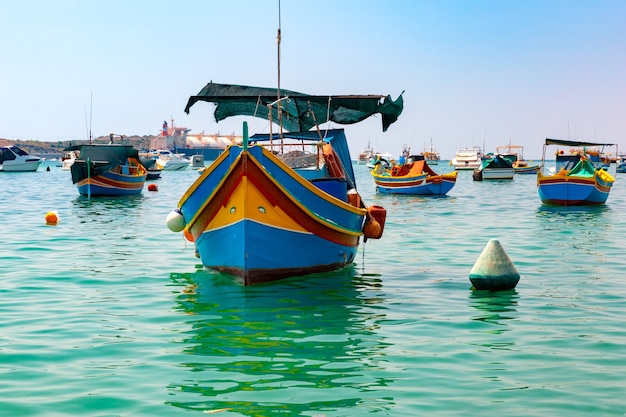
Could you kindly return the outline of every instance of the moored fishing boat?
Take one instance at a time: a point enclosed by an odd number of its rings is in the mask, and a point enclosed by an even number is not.
[[[537,175],[537,183],[539,196],[543,204],[564,206],[581,205],[595,205],[604,204],[607,200],[615,179],[606,169],[596,167],[584,150],[588,147],[594,147],[617,146],[609,143],[581,142],[546,138],[542,158],[542,169]],[[559,151],[556,152],[556,168],[555,173],[544,173],[546,148],[550,145],[576,147],[581,150],[575,153],[567,154]]]
[[[80,145],[79,156],[70,167],[73,182],[81,195],[92,196],[109,196],[138,194],[142,192],[146,180],[147,172],[139,160],[138,152],[133,146],[116,144],[89,144],[91,145]]]
[[[374,169],[370,171],[376,185],[376,190],[381,193],[396,194],[402,194],[440,196],[446,195],[454,186],[456,182],[458,172],[456,170],[448,173],[438,174],[430,168],[423,155],[411,155],[406,159],[405,163],[398,165],[394,165],[391,169],[385,168],[382,164],[378,164]]]
[[[423,151],[422,154],[429,165],[438,165],[440,161],[440,155],[439,153],[433,145],[431,139],[431,142],[428,148]]]
[[[527,161],[515,161],[517,162],[513,163],[513,167],[515,174],[536,174],[540,169],[541,168],[539,164],[534,164],[530,165]]]
[[[364,148],[362,149],[357,158],[357,164],[361,164],[366,165],[370,161],[374,154],[374,151],[370,144],[368,140],[368,145]]]
[[[477,181],[490,180],[513,180],[515,172],[513,168],[512,164],[509,160],[498,154],[495,154],[492,158],[482,161],[481,167],[477,168],[473,171],[473,179]]]
[[[204,267],[240,277],[246,285],[342,268],[353,261],[361,238],[381,238],[384,226],[384,209],[378,206],[366,207],[358,193],[345,133],[342,129],[320,129],[318,124],[332,121],[343,124],[351,124],[363,120],[363,115],[382,114],[383,132],[402,112],[402,98],[394,101],[388,96],[313,96],[280,89],[281,100],[274,89],[234,85],[216,84],[211,82],[197,95],[189,98],[186,112],[199,100],[217,104],[214,115],[217,121],[236,115],[266,117],[284,128],[278,133],[260,134],[248,138],[245,126],[242,144],[232,144],[207,168],[184,194],[168,221],[170,229],[183,232],[193,242]]]
[[[513,169],[515,174],[536,174],[540,169],[540,164],[532,164],[528,161],[524,159],[523,150],[523,146],[519,145],[512,145],[510,144],[496,147],[496,153],[511,161]]]
[[[161,173],[162,169],[156,166],[156,159],[146,156],[141,156],[141,153],[139,156],[140,163],[146,168],[147,172],[146,180],[153,180],[161,178]]]

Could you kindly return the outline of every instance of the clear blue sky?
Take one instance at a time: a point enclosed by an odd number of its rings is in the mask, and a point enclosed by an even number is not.
[[[626,1],[620,0],[422,0],[281,0],[281,87],[311,94],[390,94],[395,98],[404,90],[405,109],[399,120],[383,134],[379,118],[345,127],[354,155],[370,141],[374,149],[398,155],[404,143],[419,151],[431,142],[449,160],[457,148],[484,144],[488,152],[509,142],[525,146],[526,158],[539,158],[544,137],[615,142],[626,152]],[[241,120],[214,122],[212,104],[198,102],[187,116],[183,111],[188,98],[210,81],[275,88],[277,80],[276,32],[278,27],[278,0],[192,0],[170,1],[148,0],[23,0],[3,3],[0,9],[0,138],[51,141],[88,138],[89,124],[94,137],[114,132],[129,135],[157,134],[164,119],[189,128],[195,133],[240,133]],[[266,122],[250,120],[251,130],[266,130]]]

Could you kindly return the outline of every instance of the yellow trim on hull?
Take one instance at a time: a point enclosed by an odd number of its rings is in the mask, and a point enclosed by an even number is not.
[[[296,175],[293,178],[309,190],[320,197],[353,213],[365,216],[367,210],[362,208],[358,208],[327,194],[303,178]],[[295,204],[304,211],[309,214],[311,218],[324,226],[348,235],[357,236],[362,236],[362,231],[356,231],[342,227],[319,216],[312,212],[291,194],[287,192],[286,196]],[[201,184],[205,177],[209,175],[229,154],[229,150],[227,147],[227,151],[223,152],[184,194],[179,203],[179,208],[181,208],[185,202]],[[187,224],[186,229],[188,230],[198,219],[228,178],[229,174],[226,174],[215,188],[212,194],[206,198],[205,202],[197,211],[193,217]],[[264,157],[270,159],[288,173],[292,169],[287,165],[273,155],[266,149],[262,147],[262,152]],[[253,157],[247,159],[255,164],[259,169],[266,173],[267,177],[278,187],[284,189],[279,184],[267,171],[260,162]],[[250,155],[248,151],[244,150],[237,157],[230,166],[228,170],[237,165],[244,154]],[[285,218],[290,218],[286,214]],[[231,195],[229,201],[233,198]]]
[[[225,206],[220,209],[214,218],[210,221],[205,230],[210,230],[224,227],[246,219],[288,230],[305,233],[310,233],[297,223],[278,206],[273,206],[271,202],[256,188],[248,178],[244,176],[241,181],[231,195]]]

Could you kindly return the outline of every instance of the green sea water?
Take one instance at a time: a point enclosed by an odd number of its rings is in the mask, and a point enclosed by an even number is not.
[[[158,191],[127,198],[80,198],[68,172],[52,164],[34,173],[0,173],[0,416],[168,416],[217,415],[225,417],[309,416],[314,417],[365,416],[626,416],[626,279],[626,259],[622,237],[626,230],[626,174],[619,174],[606,206],[587,208],[548,208],[540,205],[534,176],[518,176],[512,181],[474,182],[470,172],[460,172],[457,184],[445,198],[378,195],[365,165],[355,166],[359,191],[366,203],[384,206],[388,211],[384,238],[361,244],[354,266],[340,271],[245,288],[229,277],[203,271],[190,243],[166,228],[165,218],[198,175],[196,171],[164,172],[157,182]],[[472,291],[468,274],[490,238],[499,240],[522,277],[515,290],[498,292]],[[55,226],[45,225],[45,213],[56,209],[61,221]],[[449,165],[439,165],[436,170],[450,170]]]

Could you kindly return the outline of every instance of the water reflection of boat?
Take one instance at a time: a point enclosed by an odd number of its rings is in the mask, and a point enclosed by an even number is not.
[[[172,406],[194,410],[212,410],[229,409],[238,415],[265,416],[283,410],[290,415],[319,415],[335,408],[349,414],[352,408],[357,416],[369,396],[378,409],[393,408],[393,399],[381,400],[377,388],[391,383],[382,375],[370,378],[382,370],[378,360],[385,355],[386,345],[378,332],[376,322],[385,319],[385,310],[381,306],[379,278],[355,276],[353,267],[340,271],[310,276],[305,279],[279,281],[270,286],[235,286],[226,276],[203,271],[187,274],[171,274],[172,283],[182,289],[176,298],[174,308],[187,316],[186,328],[173,343],[184,355],[178,368],[189,370],[166,385]],[[268,390],[272,390],[271,402],[267,399]],[[300,401],[293,402],[293,396],[298,396]],[[357,398],[353,395],[355,390],[359,391]]]

